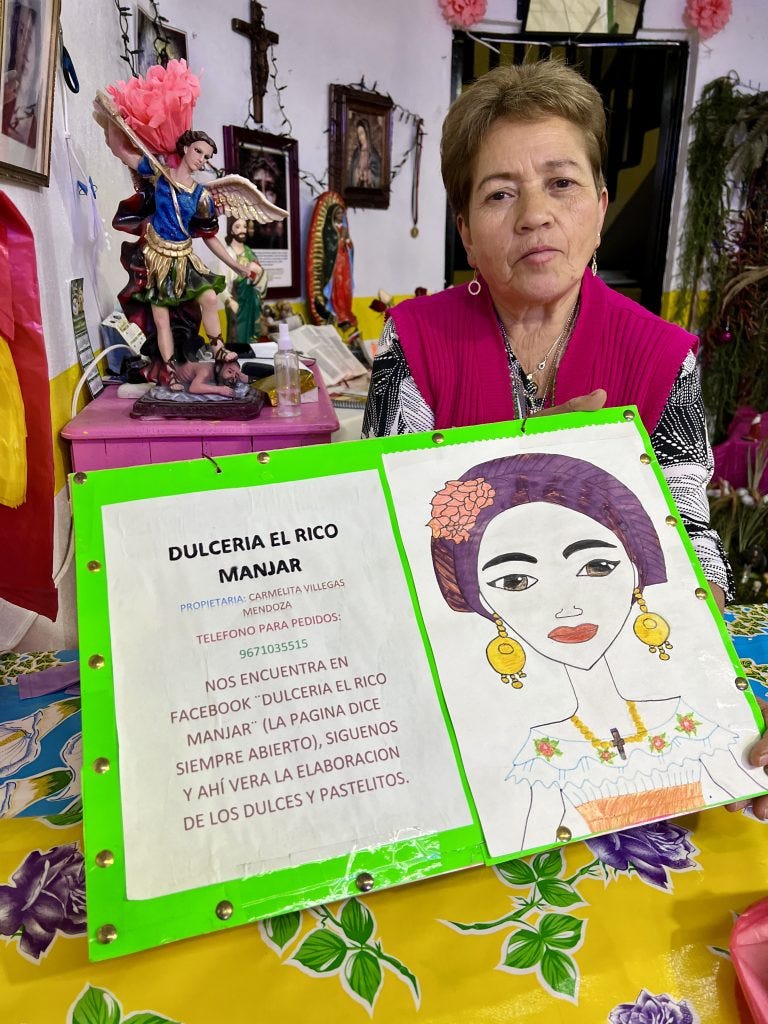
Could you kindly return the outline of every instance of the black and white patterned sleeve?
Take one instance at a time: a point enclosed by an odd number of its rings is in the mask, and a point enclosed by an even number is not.
[[[386,323],[379,342],[373,366],[367,404],[363,417],[362,438],[391,436],[430,430],[434,428],[434,414],[417,388],[401,346],[393,320],[389,318]]]
[[[658,424],[650,437],[661,467],[707,580],[718,585],[725,593],[727,602],[732,600],[734,592],[733,577],[720,537],[709,526],[709,509],[706,488],[712,475],[714,464],[707,434],[705,414],[695,356],[689,352],[680,370]]]

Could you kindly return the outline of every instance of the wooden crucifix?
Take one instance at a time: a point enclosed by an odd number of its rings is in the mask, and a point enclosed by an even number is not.
[[[251,45],[251,77],[254,119],[259,124],[263,122],[263,98],[266,92],[269,74],[268,57],[268,48],[279,43],[279,36],[266,28],[264,18],[264,7],[256,0],[250,0],[250,21],[232,18],[231,23],[232,30],[249,38]]]

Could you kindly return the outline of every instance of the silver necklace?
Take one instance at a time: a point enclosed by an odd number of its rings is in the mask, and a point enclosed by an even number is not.
[[[530,373],[526,374],[527,381],[531,381],[535,374],[544,370],[551,355],[569,334],[573,325],[579,302],[577,298],[560,333],[558,335],[543,358]]]
[[[522,403],[526,401],[535,415],[544,409],[548,396],[554,401],[554,387],[558,366],[572,333],[580,306],[580,295],[579,295],[562,330],[541,363],[537,365],[537,370],[543,369],[554,351],[555,357],[544,387],[540,393],[532,394],[534,370],[529,374],[525,374],[520,363],[511,346],[502,319],[496,314],[508,359],[513,402],[516,418],[525,418],[522,409]],[[515,378],[514,364],[517,364],[519,375],[518,379],[523,384],[522,393],[518,396]]]

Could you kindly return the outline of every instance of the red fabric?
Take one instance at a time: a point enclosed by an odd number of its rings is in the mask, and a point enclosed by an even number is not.
[[[482,293],[471,297],[465,285],[399,304],[391,311],[402,347],[417,386],[435,414],[435,428],[495,422],[515,418],[505,348],[488,288],[481,278]],[[654,430],[687,352],[696,348],[698,339],[612,290],[587,270],[582,281],[581,307],[575,328],[558,371],[554,400],[557,405],[601,387],[607,391],[607,406],[637,405],[646,429]]]
[[[34,241],[29,226],[4,192],[0,191],[0,331],[9,345],[16,369],[24,404],[27,429],[27,450],[28,472],[26,500],[16,510],[0,505],[0,535],[2,547],[0,562],[0,598],[55,620],[58,609],[58,595],[52,579],[54,510],[54,475],[48,367],[42,330],[39,291]]]

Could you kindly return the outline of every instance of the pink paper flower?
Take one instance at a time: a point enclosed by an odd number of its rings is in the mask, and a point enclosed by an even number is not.
[[[732,0],[687,0],[684,16],[684,21],[692,27],[696,28],[701,39],[708,39],[725,27],[732,13]]]
[[[486,0],[437,0],[442,14],[449,25],[458,28],[468,28],[480,21],[485,16],[487,4]]]
[[[482,478],[467,481],[455,480],[448,481],[443,489],[434,496],[431,505],[433,519],[428,523],[434,539],[443,538],[452,540],[457,544],[469,539],[469,531],[475,523],[478,514],[483,508],[491,504],[496,491]]]
[[[199,80],[188,68],[185,60],[170,60],[166,68],[156,64],[149,68],[145,78],[132,78],[126,82],[121,81],[107,87],[107,91],[115,102],[122,117],[152,152],[167,155],[174,153],[176,141],[180,135],[192,127],[192,117],[196,101],[200,94]]]

